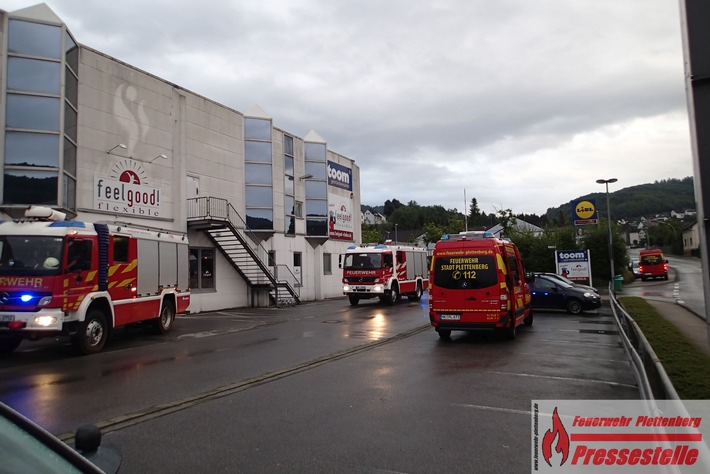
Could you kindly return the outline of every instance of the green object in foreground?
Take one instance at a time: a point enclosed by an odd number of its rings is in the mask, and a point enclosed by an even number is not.
[[[673,385],[681,399],[710,399],[710,357],[695,346],[669,321],[660,315],[650,304],[640,297],[622,297],[618,300],[625,310],[636,322],[661,362]]]

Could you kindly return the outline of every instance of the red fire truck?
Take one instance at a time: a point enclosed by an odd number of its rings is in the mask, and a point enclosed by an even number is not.
[[[63,213],[44,207],[29,207],[25,219],[0,222],[0,353],[13,352],[23,339],[36,340],[45,337],[68,335],[79,353],[92,354],[102,350],[113,328],[139,322],[155,333],[164,334],[170,330],[177,314],[186,312],[190,302],[188,283],[188,243],[187,236],[167,231],[150,230],[118,223],[94,223],[66,220]]]
[[[351,305],[357,305],[360,299],[366,299],[378,297],[383,302],[391,305],[399,301],[402,295],[407,296],[410,301],[419,301],[423,293],[428,288],[428,269],[426,249],[413,246],[391,245],[387,244],[368,244],[348,247],[340,263],[343,270],[343,294],[348,296]]]

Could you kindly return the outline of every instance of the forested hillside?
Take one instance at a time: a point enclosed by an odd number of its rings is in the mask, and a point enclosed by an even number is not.
[[[695,201],[693,180],[692,176],[681,179],[671,179],[625,188],[609,193],[610,205],[614,219],[636,220],[643,216],[649,218],[659,214],[667,215],[673,210],[679,212],[690,209],[694,210],[696,206]],[[606,195],[603,191],[578,197],[558,207],[548,209],[546,213],[547,221],[559,223],[561,215],[568,224],[572,216],[571,203],[584,199],[595,199],[597,207],[604,216],[606,212]]]

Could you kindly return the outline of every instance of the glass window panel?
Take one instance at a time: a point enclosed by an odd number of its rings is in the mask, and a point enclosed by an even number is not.
[[[286,135],[284,135],[284,154],[293,156],[293,137]]]
[[[77,148],[75,144],[64,138],[64,159],[63,163],[64,171],[69,173],[74,176],[77,174],[76,169],[76,162]]]
[[[78,73],[79,49],[76,43],[70,35],[67,32],[65,35],[65,56],[67,65],[72,68],[72,70]]]
[[[326,159],[326,148],[325,144],[317,143],[305,143],[305,161],[320,161],[325,163]]]
[[[267,142],[245,141],[245,161],[272,163],[271,147],[271,143]]]
[[[285,199],[285,211],[286,215],[294,215],[295,213],[295,199],[291,196],[286,196]]]
[[[65,90],[65,97],[76,109],[78,106],[78,80],[76,76],[68,69],[70,68],[65,68],[65,83],[66,81]]]
[[[8,52],[61,59],[61,27],[16,20],[9,20],[8,43]]]
[[[306,232],[308,236],[328,236],[328,232],[327,219],[308,219],[306,222]]]
[[[295,204],[295,208],[294,212],[296,216],[300,218],[303,217],[303,203],[299,201],[296,201]]]
[[[294,193],[294,177],[292,176],[285,176],[284,181],[284,193],[287,194],[293,195]]]
[[[269,186],[246,186],[245,195],[246,193],[246,207],[273,207],[273,197],[272,188]]]
[[[323,163],[305,162],[305,173],[312,175],[312,179],[319,179],[326,180],[326,167]]]
[[[8,67],[7,71],[8,89],[59,95],[61,79],[60,75],[61,71],[61,63],[57,62],[39,60],[14,57],[8,58]]]
[[[69,176],[65,174],[63,176],[63,184],[64,186],[62,204],[66,209],[76,209],[76,180]]]
[[[59,135],[37,133],[15,132],[7,132],[5,142],[5,163],[14,165],[59,167],[58,151]]]
[[[6,204],[32,204],[57,205],[58,173],[49,171],[35,171],[5,170],[4,177],[4,187],[3,202]]]
[[[287,226],[285,232],[286,235],[295,235],[295,226],[296,218],[293,216],[285,216],[285,221]]]
[[[189,285],[191,289],[195,289],[199,288],[199,256],[200,252],[199,249],[191,248],[189,250]]]
[[[323,199],[327,198],[327,188],[325,182],[313,181],[306,181],[306,198],[318,198]]]
[[[64,122],[65,134],[75,142],[77,142],[77,112],[70,106],[68,102],[65,102],[65,111]]]
[[[272,165],[264,164],[245,163],[245,172],[246,184],[272,184]]]
[[[271,121],[269,120],[250,118],[245,118],[244,121],[245,135],[245,139],[271,140]]]
[[[323,200],[314,200],[306,199],[306,216],[310,218],[311,217],[327,217],[327,201]]]
[[[328,275],[332,274],[332,257],[330,253],[324,253],[323,256],[323,274]]]
[[[12,128],[20,128],[55,131],[59,131],[59,106],[60,102],[58,98],[53,98],[7,94],[7,109],[6,126]]]
[[[285,156],[284,161],[284,173],[287,175],[294,175],[294,158],[290,156]]]
[[[200,289],[214,289],[214,264],[213,249],[201,249],[200,254]]]
[[[266,209],[254,209],[246,208],[246,223],[249,228],[255,230],[273,230],[273,211]]]

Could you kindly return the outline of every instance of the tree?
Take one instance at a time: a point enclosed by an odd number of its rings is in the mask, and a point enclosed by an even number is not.
[[[471,226],[481,225],[481,212],[478,206],[477,200],[474,196],[471,200],[469,211],[469,218]]]
[[[392,199],[394,200],[389,200],[385,201],[384,205],[383,214],[385,217],[389,219],[389,218],[394,212],[394,211],[403,206],[403,204],[396,199]]]
[[[443,228],[436,224],[432,223],[429,223],[424,226],[424,232],[423,239],[426,244],[434,243],[438,241],[445,232],[444,232]]]
[[[502,236],[509,236],[514,227],[516,219],[511,209],[502,209],[497,211],[498,221],[502,228]]]
[[[367,228],[363,225],[362,232],[362,243],[380,243],[384,241],[384,240],[380,231],[374,228],[374,226],[367,226]]]

